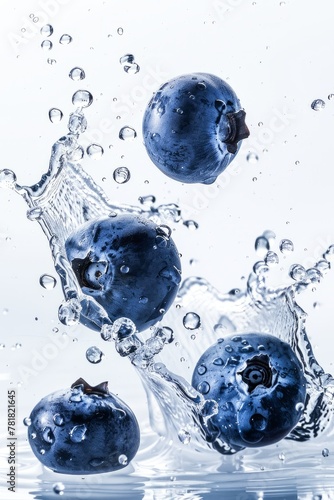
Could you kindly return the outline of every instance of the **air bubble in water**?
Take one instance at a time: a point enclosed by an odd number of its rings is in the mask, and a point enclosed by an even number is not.
[[[314,111],[319,111],[323,110],[325,106],[325,102],[321,99],[316,99],[312,102],[311,107]]]
[[[49,118],[52,123],[58,123],[62,120],[63,116],[63,112],[60,109],[56,108],[51,108],[49,111]]]
[[[123,465],[127,465],[128,461],[128,459],[126,455],[125,454],[121,454],[118,458],[118,460],[119,464]]]
[[[119,138],[123,140],[131,140],[135,139],[137,135],[136,131],[132,128],[128,126],[126,126],[122,128],[121,129],[119,132]]]
[[[75,67],[71,69],[69,73],[69,77],[74,81],[79,81],[84,79],[85,77],[85,73],[83,69],[79,67]]]
[[[65,488],[64,484],[62,482],[58,482],[53,485],[53,490],[55,494],[60,495],[60,496],[64,494]]]
[[[91,159],[96,160],[100,159],[103,156],[104,152],[103,148],[99,145],[94,143],[94,144],[89,145],[86,150],[87,154]]]
[[[93,97],[91,93],[89,91],[85,90],[79,90],[74,93],[72,97],[72,104],[78,107],[87,107],[91,105],[93,101]]]
[[[40,34],[47,37],[51,36],[53,32],[53,27],[49,24],[45,24],[40,30]]]
[[[82,425],[78,425],[72,428],[69,434],[70,438],[71,441],[75,443],[79,443],[83,441],[85,439],[85,435],[87,431],[87,428],[85,424],[80,424]]]
[[[51,41],[49,40],[43,40],[41,44],[42,49],[45,50],[51,50],[53,45]]]
[[[61,44],[66,45],[71,43],[72,41],[72,36],[71,36],[68,34],[64,34],[60,37],[59,42]]]
[[[254,152],[251,152],[247,154],[246,159],[248,162],[253,164],[257,163],[259,159],[258,155]]]
[[[47,274],[43,274],[40,278],[39,282],[40,284],[44,289],[51,290],[55,288],[57,281],[53,276]]]
[[[199,328],[201,324],[200,316],[194,312],[190,312],[186,314],[183,319],[183,324],[185,328],[189,330],[193,330]]]
[[[126,167],[119,167],[115,169],[113,173],[113,179],[119,184],[123,184],[129,181],[130,177],[130,172],[128,168]]]
[[[103,352],[97,347],[96,346],[92,346],[86,350],[86,358],[90,363],[95,364],[101,362],[104,356]]]
[[[279,245],[279,250],[280,248],[281,253],[286,254],[290,253],[290,252],[294,251],[294,246],[292,241],[288,239],[282,239]]]
[[[117,30],[117,33],[120,35],[122,35],[124,32],[123,28],[121,27],[120,26]]]
[[[191,436],[189,432],[187,430],[183,429],[181,429],[178,433],[178,437],[182,444],[187,445],[189,444],[191,440]]]

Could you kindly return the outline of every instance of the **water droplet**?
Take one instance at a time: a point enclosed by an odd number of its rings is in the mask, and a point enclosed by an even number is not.
[[[14,172],[8,169],[4,169],[0,171],[0,184],[2,187],[13,188],[16,182],[16,176]]]
[[[89,91],[85,90],[79,90],[74,93],[72,97],[72,104],[78,107],[87,107],[91,105],[93,101],[93,97],[91,93]]]
[[[49,118],[52,123],[58,123],[62,120],[63,116],[63,112],[60,109],[56,108],[51,108],[49,111]]]
[[[254,164],[256,164],[257,163],[259,159],[258,155],[254,152],[251,152],[247,154],[246,159],[249,163]]]
[[[320,283],[322,277],[323,277],[321,273],[318,269],[314,268],[311,268],[306,271],[306,279],[312,283]]]
[[[39,220],[40,220],[43,213],[43,211],[41,207],[33,207],[27,211],[27,218],[32,221]]]
[[[79,67],[75,67],[71,69],[69,73],[69,77],[74,81],[79,81],[84,79],[85,77],[85,73],[83,69]]]
[[[25,417],[23,421],[24,425],[28,427],[29,426],[31,425],[31,419],[29,417]]]
[[[334,245],[330,245],[326,251],[323,256],[326,261],[330,263],[334,262]]]
[[[124,338],[134,334],[136,331],[136,326],[132,320],[128,318],[124,317],[115,320],[111,328],[112,332],[112,336],[115,341],[118,337]]]
[[[124,31],[122,27],[120,27],[117,29],[117,33],[120,35],[123,35]]]
[[[45,24],[40,30],[40,34],[47,37],[51,36],[53,32],[53,27],[49,24]]]
[[[203,90],[207,89],[206,88],[206,86],[205,82],[198,82],[196,85],[198,89]]]
[[[294,251],[294,246],[292,241],[288,239],[282,239],[279,245],[279,250],[280,248],[281,253],[286,254],[290,253],[290,252]]]
[[[65,45],[70,44],[72,41],[73,40],[71,35],[67,34],[64,34],[60,37],[59,42],[60,44]]]
[[[204,375],[207,371],[207,367],[204,365],[202,364],[197,367],[197,371],[199,375]]]
[[[233,351],[233,350],[232,346],[228,344],[228,345],[225,346],[225,351],[229,353],[232,353]]]
[[[279,259],[278,255],[274,252],[272,251],[268,251],[266,255],[264,260],[266,265],[272,265],[270,266],[276,265],[279,263]]]
[[[165,344],[172,343],[174,340],[174,334],[173,330],[170,327],[165,326],[156,329],[154,336],[161,338]]]
[[[322,452],[322,456],[324,457],[328,457],[329,455],[329,449],[327,448],[323,448]]]
[[[84,156],[84,150],[82,146],[79,146],[74,149],[68,152],[66,155],[69,161],[73,162],[77,162],[81,160]]]
[[[39,450],[40,454],[43,455],[45,454],[45,448],[44,450],[43,448]]]
[[[34,439],[32,440],[36,439],[36,433],[32,432],[34,433],[31,433],[30,437],[32,438],[30,439]]]
[[[197,386],[197,390],[202,394],[207,394],[210,390],[210,386],[208,382],[204,381]]]
[[[53,45],[51,41],[52,40],[43,40],[41,44],[42,49],[45,50],[51,50]]]
[[[86,358],[90,363],[95,364],[100,363],[102,360],[104,356],[103,352],[97,347],[96,346],[92,346],[86,350]]]
[[[269,272],[269,268],[265,262],[263,261],[259,261],[255,263],[253,267],[253,272],[258,276],[264,275],[265,274]]]
[[[285,454],[282,452],[281,452],[278,457],[280,459],[278,460],[284,461],[285,459]]]
[[[256,182],[258,180],[257,177],[253,177],[252,180],[254,182]]]
[[[256,238],[255,245],[255,250],[260,254],[265,255],[268,251],[270,247],[269,245],[269,241],[263,236],[259,236],[261,237]]]
[[[76,386],[71,389],[71,395],[69,400],[72,402],[80,402],[82,401],[83,391],[83,386],[81,385],[77,386]]]
[[[67,326],[73,326],[79,323],[81,307],[77,299],[70,299],[63,302],[60,306],[58,311],[58,315],[59,321],[63,324]]]
[[[63,415],[57,413],[53,416],[53,420],[55,424],[55,425],[59,427],[64,425],[64,419]]]
[[[136,131],[132,128],[128,126],[122,127],[119,133],[119,138],[123,140],[133,140],[137,135]]]
[[[87,121],[85,117],[82,113],[78,112],[75,112],[70,114],[68,124],[68,128],[71,133],[76,134],[84,133],[87,127]],[[80,146],[76,148],[77,150]]]
[[[53,444],[55,441],[55,437],[51,428],[50,427],[46,427],[43,429],[42,436],[44,441],[50,444]]]
[[[134,74],[139,73],[140,69],[139,65],[135,62],[134,56],[131,54],[126,54],[120,58],[120,63],[122,64],[124,71],[130,74]]]
[[[332,93],[328,95],[328,100],[333,100],[334,98],[334,94]]]
[[[144,296],[143,296],[139,298],[139,303],[143,304],[147,304],[148,300],[148,298]]]
[[[190,230],[193,231],[197,229],[198,229],[199,225],[196,221],[192,220],[187,220],[182,223]]]
[[[319,111],[323,110],[325,106],[325,102],[321,99],[316,99],[312,102],[311,107],[314,111]]]
[[[103,148],[99,145],[94,143],[87,147],[86,152],[89,157],[94,160],[98,160],[99,159],[103,156],[104,152]]]
[[[218,366],[222,366],[224,363],[222,358],[217,358],[213,360],[213,365]]]
[[[201,326],[201,322],[200,317],[197,313],[193,312],[190,312],[186,314],[183,319],[183,324],[185,328],[189,330],[193,330],[198,328]]]
[[[65,488],[64,484],[62,482],[58,482],[53,485],[53,490],[55,494],[60,495],[60,496],[64,494]]]
[[[39,282],[41,286],[45,289],[50,290],[54,289],[57,283],[57,280],[52,276],[47,274],[43,274],[40,278]]]
[[[146,205],[151,205],[155,203],[156,201],[156,199],[154,195],[149,195],[145,196],[140,196],[138,199],[141,204]]]
[[[118,462],[122,465],[124,465],[124,466],[128,464],[128,459],[126,455],[125,454],[121,454],[118,458]]]
[[[69,434],[70,438],[71,441],[75,443],[79,443],[83,441],[85,439],[86,431],[87,433],[87,428],[85,424],[80,424],[82,425],[78,425],[72,428]]]
[[[191,436],[189,432],[187,430],[183,429],[181,429],[178,433],[178,437],[182,444],[187,445],[189,444],[191,440]]]
[[[299,264],[295,264],[291,266],[289,274],[293,280],[294,279],[296,281],[301,281],[305,279],[306,277],[306,271],[304,267],[301,265]]]
[[[303,411],[305,406],[304,403],[300,402],[296,404],[295,408],[297,412],[299,412]]]
[[[113,179],[119,184],[123,184],[129,181],[130,177],[131,177],[129,169],[126,167],[119,167],[115,169],[113,173]]]

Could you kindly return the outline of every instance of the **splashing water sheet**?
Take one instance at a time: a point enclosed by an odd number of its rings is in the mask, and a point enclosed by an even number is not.
[[[331,55],[331,1],[324,0],[321,13],[314,1],[303,2],[303,17],[294,2],[195,2],[173,0],[157,9],[153,1],[95,2],[55,1],[51,4],[40,2],[38,7],[8,4],[1,19],[3,73],[2,86],[0,193],[0,255],[2,283],[0,294],[0,443],[1,471],[0,498],[47,499],[99,498],[162,500],[293,498],[308,499],[333,498],[334,486],[332,324],[334,242],[331,158],[331,135],[333,115],[333,69],[328,65]],[[217,408],[214,401],[206,400],[204,386],[190,386],[197,361],[211,345],[228,335],[245,336],[253,331],[272,335],[290,345],[302,366],[306,382],[306,395],[299,422],[286,438],[272,445],[237,450],[223,442],[219,454],[204,437]],[[65,243],[69,235],[81,225],[99,217],[114,217],[126,213],[140,216],[157,224],[163,242],[172,236],[180,254],[183,278],[175,301],[159,323],[139,333],[127,318],[113,322],[93,296],[84,295],[66,254]],[[245,109],[250,136],[244,140],[237,157],[213,184],[184,184],[168,178],[153,165],[145,150],[141,128],[145,107],[159,86],[178,75],[200,71],[216,74],[235,88]],[[131,407],[140,425],[141,442],[137,455],[129,464],[125,453],[117,458],[122,470],[100,474],[84,475],[58,474],[39,463],[26,439],[33,407],[48,394],[65,389],[81,377],[97,388],[108,379],[109,389]],[[79,421],[70,434],[74,443],[87,438]],[[81,313],[93,315],[96,328],[91,330],[79,322]],[[49,445],[55,429],[45,426],[43,437]],[[54,426],[63,426],[63,415],[54,415]],[[146,306],[148,297],[142,296],[139,302]],[[123,264],[121,272],[127,274],[130,268]]]

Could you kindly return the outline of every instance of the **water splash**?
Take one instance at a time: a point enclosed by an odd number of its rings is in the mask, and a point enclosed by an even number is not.
[[[149,197],[150,203],[141,202],[140,206],[114,205],[100,188],[78,163],[77,151],[83,152],[79,137],[87,125],[83,110],[93,102],[93,97],[87,90],[75,92],[72,101],[78,108],[69,118],[68,132],[53,145],[48,170],[37,183],[31,186],[20,186],[13,171],[7,169],[0,171],[0,186],[11,189],[21,196],[28,206],[27,218],[39,224],[49,241],[55,268],[59,276],[65,299],[59,309],[59,320],[66,325],[77,324],[82,309],[93,311],[101,330],[102,340],[115,342],[116,351],[123,357],[129,358],[143,382],[148,397],[151,426],[159,435],[176,440],[180,446],[187,445],[187,449],[208,450],[210,445],[204,439],[203,426],[217,410],[215,401],[207,401],[189,384],[189,367],[194,367],[201,354],[223,334],[233,332],[257,332],[269,333],[289,343],[302,363],[307,381],[307,397],[302,419],[287,438],[296,441],[305,441],[326,431],[332,426],[334,381],[331,375],[325,373],[315,358],[305,328],[306,314],[297,303],[297,295],[313,286],[332,265],[334,246],[330,246],[314,267],[302,273],[297,263],[290,272],[291,284],[269,289],[268,281],[271,265],[279,263],[278,255],[271,246],[275,241],[273,233],[266,230],[262,240],[257,239],[256,250],[264,254],[264,260],[255,263],[244,290],[235,289],[225,294],[220,293],[204,279],[196,277],[186,279],[181,286],[176,302],[179,307],[171,308],[164,317],[165,326],[152,328],[150,337],[140,338],[134,327],[129,326],[126,317],[118,324],[112,324],[103,308],[92,298],[83,294],[66,256],[64,245],[68,236],[81,225],[94,218],[125,212],[147,216],[159,224],[160,232],[156,237],[163,240],[169,237],[171,230],[167,224],[182,222],[180,208],[173,203],[156,207],[154,196]],[[293,242],[283,239],[279,244],[279,251],[284,254],[293,252]],[[71,439],[84,439],[85,428],[78,426],[71,435]],[[79,401],[82,393],[73,391],[72,401]],[[185,313],[191,314],[191,329],[185,322]],[[236,452],[227,445],[222,452],[229,454]],[[194,338],[192,330],[200,327],[200,334]],[[175,348],[178,344],[180,356],[175,356]],[[81,126],[73,127],[73,117]]]

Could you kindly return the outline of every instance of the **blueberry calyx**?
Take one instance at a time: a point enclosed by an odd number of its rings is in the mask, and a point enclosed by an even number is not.
[[[242,109],[238,111],[233,113],[227,113],[226,115],[228,119],[229,129],[229,135],[224,141],[227,145],[227,149],[229,153],[235,154],[238,149],[238,142],[243,139],[249,137],[250,133],[245,121],[246,113]]]
[[[104,396],[109,395],[108,385],[107,381],[101,383],[96,386],[92,386],[86,382],[83,378],[80,377],[79,379],[74,382],[71,386],[71,390],[72,389],[79,386],[81,387],[84,394],[92,394]]]
[[[91,255],[90,253],[83,259],[73,259],[72,264],[73,270],[79,283],[81,287],[86,287],[95,290],[100,290],[104,287],[100,281],[100,278],[105,275],[108,271],[108,267],[107,263],[103,261],[93,262],[91,259]]]
[[[242,381],[247,384],[248,388],[248,392],[251,393],[257,386],[261,385],[267,388],[272,387],[273,374],[273,370],[269,363],[269,358],[265,355],[259,355],[261,356],[256,356],[246,361],[246,366],[243,370],[237,373],[242,376]]]

